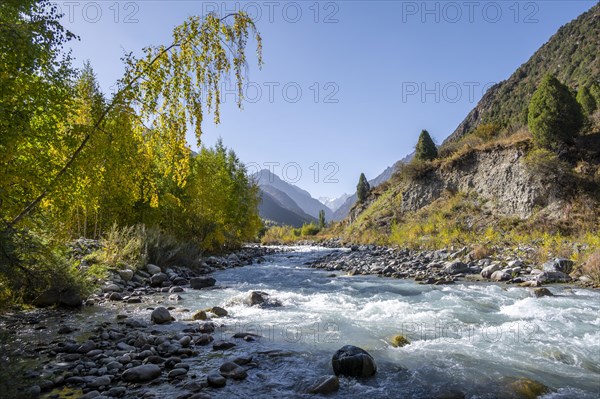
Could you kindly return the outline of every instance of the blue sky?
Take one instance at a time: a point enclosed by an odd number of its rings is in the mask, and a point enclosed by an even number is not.
[[[594,5],[595,1],[345,1],[302,1],[290,2],[268,1],[117,1],[57,1],[64,14],[63,24],[82,38],[70,44],[78,66],[90,59],[104,92],[109,92],[123,71],[121,57],[125,51],[137,51],[148,45],[168,43],[172,29],[190,15],[203,15],[213,10],[223,14],[240,9],[255,17],[264,41],[264,67],[260,71],[252,58],[249,64],[246,95],[250,100],[241,112],[236,106],[234,94],[226,95],[222,110],[222,123],[216,127],[212,122],[204,123],[203,145],[212,145],[220,136],[253,171],[256,167],[270,168],[285,179],[309,191],[315,197],[323,196],[334,197],[354,191],[361,171],[371,179],[412,150],[421,129],[427,129],[439,144],[451,133],[478,101],[487,86],[507,78],[563,25]]]

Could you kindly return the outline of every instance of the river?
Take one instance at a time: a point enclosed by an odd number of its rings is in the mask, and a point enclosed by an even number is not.
[[[413,281],[369,276],[349,276],[306,267],[308,263],[334,250],[315,247],[291,247],[285,252],[267,256],[264,263],[218,271],[212,274],[217,281],[216,289],[184,291],[179,302],[169,301],[169,294],[156,294],[146,298],[142,304],[111,302],[70,314],[58,313],[55,320],[47,317],[43,331],[33,327],[21,330],[14,344],[25,347],[30,342],[51,340],[59,326],[70,324],[81,327],[74,338],[83,343],[94,327],[115,319],[115,314],[148,321],[151,310],[155,305],[170,306],[177,321],[167,325],[151,325],[141,330],[174,336],[183,335],[195,310],[221,305],[230,316],[213,320],[222,325],[213,335],[215,339],[231,340],[232,334],[237,332],[254,333],[263,336],[252,343],[237,338],[235,348],[224,351],[211,351],[209,346],[199,350],[199,355],[185,360],[190,367],[188,378],[180,384],[166,383],[143,385],[132,391],[133,397],[178,397],[185,393],[185,381],[202,381],[203,376],[215,372],[224,361],[239,357],[251,357],[256,366],[248,370],[248,377],[243,381],[230,380],[224,388],[202,390],[215,398],[315,397],[305,392],[311,383],[320,377],[332,374],[331,357],[336,350],[347,344],[358,346],[372,354],[379,366],[375,377],[363,380],[340,378],[340,390],[330,396],[340,398],[516,398],[515,390],[516,381],[536,381],[551,389],[543,398],[600,398],[600,292],[566,285],[548,286],[555,296],[535,298],[529,289],[503,284],[464,282],[448,285],[422,285]],[[283,306],[270,308],[250,307],[242,303],[253,289],[266,292]],[[405,335],[412,343],[400,348],[391,347],[388,340],[395,334]]]
[[[597,398],[600,390],[600,295],[599,291],[552,285],[553,297],[534,298],[527,289],[504,285],[466,282],[447,286],[420,285],[413,281],[382,278],[375,276],[333,276],[322,270],[307,268],[305,263],[331,250],[323,248],[297,247],[294,251],[270,256],[266,263],[216,272],[214,276],[223,289],[186,292],[179,306],[194,309],[217,305],[226,307],[230,314],[226,329],[220,332],[226,339],[233,332],[253,332],[264,336],[258,342],[241,345],[238,349],[248,354],[276,349],[292,353],[280,353],[276,356],[259,355],[259,367],[249,373],[248,380],[214,392],[216,397],[269,397],[298,396],[312,379],[332,373],[331,356],[341,345],[352,344],[369,351],[376,359],[379,369],[375,377],[362,381],[342,379],[337,397],[389,398],[394,397],[429,398],[464,394],[470,398],[512,397],[510,384],[519,377],[538,381],[553,390],[544,398]],[[251,290],[265,291],[282,303],[282,307],[267,309],[245,306],[241,302]],[[392,348],[387,341],[394,333],[408,336],[411,344],[401,348]]]

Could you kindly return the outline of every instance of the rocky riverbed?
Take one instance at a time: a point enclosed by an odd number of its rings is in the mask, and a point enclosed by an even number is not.
[[[335,251],[311,263],[310,266],[331,271],[343,271],[350,275],[367,275],[374,274],[394,278],[409,278],[424,284],[451,284],[461,279],[500,282],[519,285],[525,287],[539,287],[544,284],[559,283],[576,283],[583,286],[592,286],[591,277],[574,273],[574,262],[568,259],[556,258],[540,265],[529,264],[507,251],[493,258],[489,257],[478,259],[466,247],[456,250],[420,251],[382,247],[371,245],[351,245],[345,250]]]
[[[495,262],[472,261],[464,250],[414,253],[386,248],[365,246],[345,249],[305,248],[253,248],[231,256],[206,259],[204,268],[195,272],[183,267],[163,268],[150,264],[138,272],[115,272],[79,311],[41,310],[1,316],[2,331],[10,337],[3,349],[3,368],[19,370],[14,381],[25,381],[24,397],[65,398],[105,398],[302,397],[333,393],[339,397],[367,396],[374,397],[483,397],[491,389],[507,397],[535,397],[548,393],[552,398],[593,397],[594,381],[600,373],[597,338],[597,295],[593,291],[551,287],[539,295],[518,287],[509,289],[468,281],[467,276],[480,275]],[[349,375],[361,375],[364,379],[331,375],[341,373],[333,360],[347,344],[357,344],[361,348],[344,350],[352,356],[360,355],[360,367],[352,360]],[[527,281],[539,281],[526,265],[511,264],[510,281],[520,277]],[[449,328],[441,341],[437,330],[440,325]],[[491,273],[504,272],[512,258]],[[398,279],[381,279],[376,276],[390,276]],[[555,267],[567,266],[559,260]],[[502,352],[502,360],[492,358]]]

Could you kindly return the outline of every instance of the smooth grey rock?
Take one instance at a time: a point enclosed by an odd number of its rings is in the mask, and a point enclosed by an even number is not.
[[[122,288],[118,285],[113,283],[112,284],[108,284],[102,287],[102,291],[105,293],[116,292],[122,292]]]
[[[215,285],[216,284],[216,280],[214,278],[210,277],[194,277],[196,278],[191,278],[189,282],[192,289],[201,289],[211,287]]]
[[[316,380],[311,386],[308,390],[309,393],[314,394],[320,394],[325,395],[330,394],[339,390],[339,380],[337,376],[325,376]]]
[[[374,358],[366,351],[358,347],[351,345],[346,345],[334,353],[332,360],[333,369],[336,376],[341,375],[352,377],[368,377],[373,375],[377,372],[377,367]]]
[[[571,280],[570,276],[562,272],[558,271],[553,272],[549,271],[544,271],[535,277],[536,281],[543,283],[559,283],[570,282]]]
[[[168,374],[168,379],[180,378],[184,376],[188,373],[188,370],[184,368],[173,368]]]
[[[245,369],[235,363],[231,362],[226,362],[220,367],[219,371],[222,376],[227,378],[231,378],[237,380],[242,380],[247,377],[247,373]]]
[[[500,270],[492,273],[490,279],[497,282],[510,280],[512,277],[510,274],[502,270]]]
[[[153,287],[160,287],[163,283],[164,282],[168,280],[168,276],[165,274],[161,272],[160,272],[151,276],[150,281],[150,285]]]
[[[128,269],[123,269],[118,271],[119,276],[125,281],[127,282],[131,280],[132,279],[134,274],[132,270]]]
[[[464,263],[459,261],[454,261],[456,262],[448,262],[444,267],[444,271],[449,274],[454,275],[469,272],[469,268],[467,264]]]
[[[221,388],[225,386],[226,384],[226,378],[218,374],[209,374],[207,377],[207,382],[210,387],[217,388]]]
[[[498,271],[501,269],[501,265],[497,263],[495,263],[490,265],[483,268],[481,272],[481,276],[490,279],[493,273]]]
[[[109,386],[111,382],[111,378],[108,376],[104,375],[94,379],[93,381],[87,384],[88,387],[95,388],[99,388],[103,386]]]
[[[542,288],[544,287],[540,288],[534,288],[533,291],[534,296],[540,298],[538,297],[550,296],[554,296],[554,294],[547,288]]]
[[[161,268],[155,265],[151,264],[147,264],[146,267],[146,269],[150,275],[153,275],[161,272],[162,271]]]
[[[157,307],[159,308],[154,309],[151,315],[151,319],[154,323],[158,324],[162,324],[169,323],[172,321],[171,316],[169,312],[166,308],[162,307]]]
[[[550,272],[561,272],[566,274],[570,274],[573,270],[574,262],[568,259],[562,258],[556,258],[552,260],[545,263],[542,267],[543,271]]]
[[[155,379],[160,376],[161,372],[160,367],[154,364],[147,364],[133,367],[124,371],[122,375],[122,379],[127,382],[146,382]]]

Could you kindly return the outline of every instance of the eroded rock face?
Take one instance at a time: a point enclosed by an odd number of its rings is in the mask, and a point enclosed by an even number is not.
[[[332,364],[334,372],[336,376],[341,375],[352,377],[369,377],[375,374],[377,370],[377,367],[374,358],[366,351],[358,347],[351,345],[347,345],[336,351],[332,358]]]
[[[560,190],[556,184],[550,184],[544,181],[544,176],[534,176],[521,161],[526,154],[527,149],[516,147],[501,149],[496,148],[483,151],[477,151],[465,156],[449,167],[432,171],[417,181],[410,183],[402,193],[402,200],[401,207],[403,212],[414,212],[428,205],[442,196],[445,191],[457,192],[474,193],[483,200],[493,201],[492,211],[498,215],[525,218],[531,216],[536,206],[546,207],[559,202]]]

